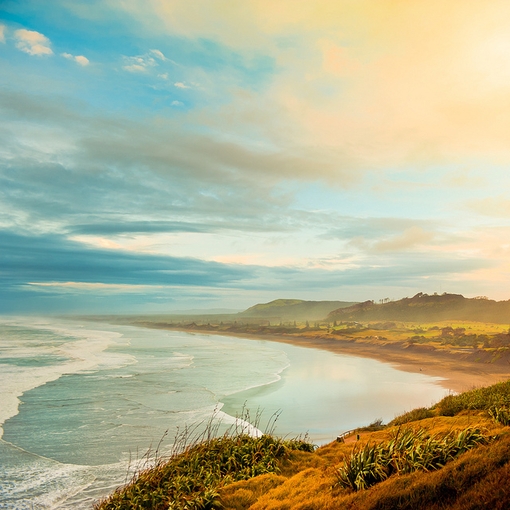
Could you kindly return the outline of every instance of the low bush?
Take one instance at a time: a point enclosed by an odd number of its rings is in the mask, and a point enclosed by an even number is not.
[[[503,406],[504,407],[492,406],[489,410],[489,415],[493,418],[495,422],[499,423],[505,426],[510,426],[510,408]]]
[[[367,488],[386,479],[393,474],[405,474],[420,470],[430,471],[441,468],[449,461],[468,450],[478,445],[488,443],[490,438],[482,434],[481,430],[474,428],[469,428],[456,433],[451,433],[443,437],[428,436],[424,429],[415,430],[408,428],[403,431],[399,429],[391,440],[385,443],[373,444],[367,443],[363,448],[353,451],[351,455],[337,471],[338,482],[341,487],[352,489],[356,491]]]
[[[418,421],[424,419],[429,418],[434,416],[430,409],[422,407],[423,408],[417,408],[398,416],[388,423],[388,426],[397,426],[406,424],[414,421]]]

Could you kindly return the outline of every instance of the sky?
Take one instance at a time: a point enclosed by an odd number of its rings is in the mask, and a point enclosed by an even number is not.
[[[502,300],[510,297],[510,2],[494,0],[242,0],[0,0],[0,313],[158,313],[192,309],[241,309],[278,298],[356,301],[403,298],[417,293],[450,292]]]

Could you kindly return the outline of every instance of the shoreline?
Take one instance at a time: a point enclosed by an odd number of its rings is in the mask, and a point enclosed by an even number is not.
[[[200,328],[190,328],[167,325],[159,323],[137,322],[132,325],[154,329],[173,330],[193,334],[202,334],[234,337],[289,344],[294,346],[324,350],[334,353],[373,359],[391,365],[398,370],[442,378],[437,384],[452,392],[463,392],[477,387],[490,385],[510,379],[510,362],[502,363],[475,362],[467,359],[461,354],[450,351],[442,351],[430,349],[420,345],[404,345],[400,343],[375,343],[338,338],[327,338],[319,336],[252,333],[235,331]]]

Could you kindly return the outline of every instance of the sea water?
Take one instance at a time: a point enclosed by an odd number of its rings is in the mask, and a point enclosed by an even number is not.
[[[252,424],[261,429],[274,426],[277,434],[291,437],[307,433],[311,441],[320,444],[333,440],[338,433],[380,418],[386,421],[403,411],[430,404],[446,394],[438,379],[400,371],[387,364],[371,360],[268,341],[110,325],[85,321],[20,317],[0,319],[0,509],[85,509],[123,483],[156,452],[162,456],[170,451],[175,437],[188,429],[199,433],[211,420],[223,430],[234,423],[255,434],[258,430],[237,418],[248,408]]]

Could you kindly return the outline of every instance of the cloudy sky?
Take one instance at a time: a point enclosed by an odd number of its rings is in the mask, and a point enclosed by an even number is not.
[[[510,299],[510,3],[505,0],[242,0],[1,0],[0,11],[0,312],[156,312],[195,308],[241,308],[277,298],[360,300],[405,297],[420,292],[450,292]]]

